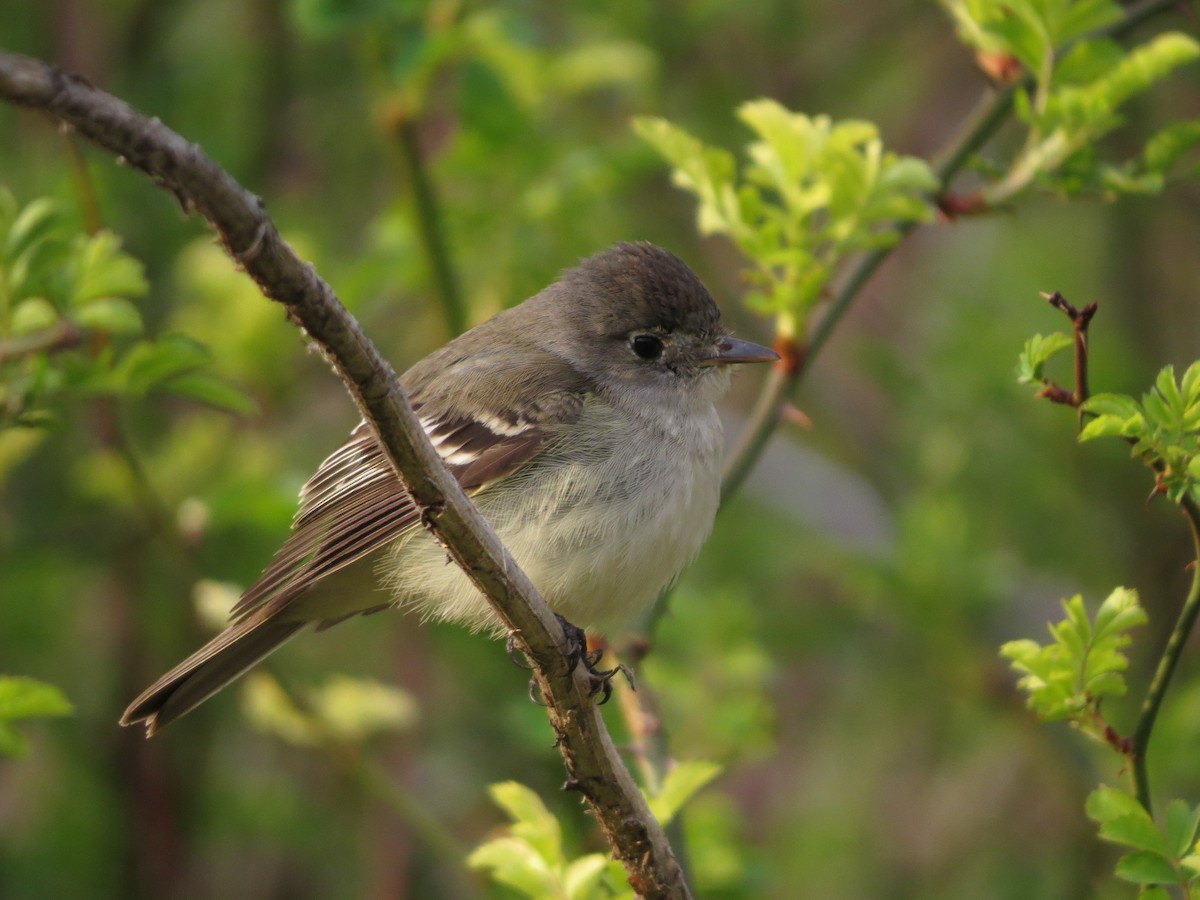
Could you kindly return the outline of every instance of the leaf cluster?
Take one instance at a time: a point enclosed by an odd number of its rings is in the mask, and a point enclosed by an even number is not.
[[[467,859],[472,868],[490,870],[495,881],[513,888],[531,898],[564,898],[568,900],[597,900],[601,898],[632,897],[621,865],[606,854],[592,853],[568,860],[564,850],[560,823],[530,788],[512,781],[490,785],[489,791],[494,802],[506,812],[512,821],[505,834],[480,845]],[[708,761],[689,761],[677,764],[667,774],[658,793],[646,799],[653,815],[664,826],[672,820],[688,800],[718,774],[720,767]]]
[[[399,688],[372,680],[340,675],[330,676],[322,685],[307,692],[304,703],[294,701],[276,680],[266,673],[256,672],[247,677],[242,690],[242,707],[247,720],[257,729],[296,746],[324,746],[337,742],[361,742],[377,734],[409,730],[415,723],[418,715],[416,701],[409,693]]]
[[[59,689],[51,685],[27,677],[0,676],[0,756],[25,756],[28,752],[28,746],[25,740],[16,730],[12,723],[22,719],[70,715],[73,707]]]
[[[1094,395],[1083,403],[1083,410],[1095,417],[1085,425],[1080,435],[1080,441],[1109,436],[1122,437],[1131,443],[1134,455],[1139,456],[1156,471],[1156,482],[1172,501],[1179,502],[1186,496],[1200,501],[1200,361],[1189,366],[1180,381],[1176,380],[1173,366],[1167,365],[1159,373],[1152,388],[1138,400],[1128,395],[1108,393]]]
[[[65,395],[143,396],[156,387],[231,411],[250,412],[255,406],[241,391],[206,371],[212,353],[200,343],[181,334],[139,339],[146,327],[134,300],[149,290],[141,264],[121,249],[119,239],[107,230],[90,236],[76,231],[56,203],[42,197],[20,208],[10,191],[0,188],[0,428],[45,423],[55,403]]]
[[[1182,800],[1172,800],[1166,810],[1165,830],[1161,830],[1134,796],[1109,786],[1100,786],[1087,799],[1087,813],[1099,826],[1100,837],[1129,850],[1117,862],[1115,873],[1124,880],[1145,886],[1139,897],[1143,900],[1166,900],[1169,896],[1164,886],[1178,886],[1187,897],[1200,883],[1200,855],[1197,851],[1197,832],[1200,827],[1200,807],[1192,809]]]
[[[1013,59],[1028,74],[1028,81],[1015,92],[1015,112],[1027,130],[1024,143],[1001,177],[982,192],[988,204],[1002,203],[1035,186],[1067,194],[1094,193],[1105,194],[1158,192],[1168,176],[1197,172],[1194,152],[1200,144],[1200,121],[1173,123],[1149,138],[1139,154],[1114,164],[1099,160],[1096,143],[1123,123],[1120,109],[1135,97],[1168,77],[1174,70],[1200,57],[1200,44],[1184,33],[1162,33],[1129,50],[1098,31],[1122,20],[1124,13],[1114,0],[943,0],[964,40],[982,54]]]
[[[1052,642],[1043,646],[1028,638],[1007,642],[1000,651],[1021,675],[1018,685],[1028,695],[1027,704],[1043,721],[1066,720],[1086,734],[1103,742],[1107,739],[1104,726],[1095,714],[1104,697],[1122,696],[1126,689],[1123,673],[1128,668],[1128,659],[1122,650],[1130,643],[1129,630],[1146,622],[1148,617],[1138,602],[1136,591],[1118,587],[1101,604],[1094,618],[1090,619],[1079,594],[1062,602],[1065,618],[1049,626]]]
[[[741,174],[731,152],[706,145],[683,129],[660,118],[638,118],[634,129],[672,165],[674,184],[694,194],[699,203],[698,228],[703,234],[726,234],[753,263],[745,276],[754,289],[746,299],[755,309],[776,315],[780,334],[789,338],[801,333],[807,316],[842,259],[858,251],[888,247],[899,239],[898,224],[929,221],[934,213],[924,197],[938,188],[938,180],[923,160],[886,151],[875,125],[864,121],[834,122],[828,117],[791,112],[773,100],[761,99],[741,104],[736,115],[757,135],[746,150],[750,161]]]

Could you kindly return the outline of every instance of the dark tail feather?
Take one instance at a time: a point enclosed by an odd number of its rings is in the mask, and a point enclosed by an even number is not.
[[[133,701],[123,714],[119,723],[126,726],[145,721],[147,738],[194,708],[238,677],[305,627],[304,622],[281,622],[252,616],[233,625],[160,678]]]

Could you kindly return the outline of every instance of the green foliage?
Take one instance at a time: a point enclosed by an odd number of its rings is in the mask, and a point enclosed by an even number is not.
[[[1043,385],[1047,383],[1044,369],[1051,358],[1062,351],[1074,345],[1073,336],[1060,332],[1056,332],[1045,336],[1038,334],[1027,340],[1018,361],[1017,370],[1018,382],[1025,384]]]
[[[505,835],[488,841],[469,854],[468,863],[472,868],[489,870],[496,881],[530,898],[562,898],[566,900],[599,900],[603,898],[632,897],[621,865],[606,854],[594,853],[568,859],[564,853],[561,826],[533,791],[521,784],[511,781],[490,785],[489,792],[493,801],[505,811],[512,821]]]
[[[12,724],[17,721],[31,718],[70,715],[72,707],[60,690],[54,686],[26,677],[0,676],[0,756],[24,756],[28,754],[28,744]]]
[[[695,195],[699,205],[697,222],[702,234],[726,234],[753,263],[745,277],[756,288],[746,299],[754,308],[776,316],[778,332],[787,338],[801,336],[808,315],[843,258],[858,251],[891,246],[899,239],[898,224],[929,221],[933,212],[923,196],[937,189],[938,181],[924,161],[884,150],[876,125],[862,121],[832,122],[829,117],[790,112],[773,100],[761,99],[740,105],[737,116],[758,136],[746,149],[750,160],[740,180],[733,155],[724,149],[709,147],[683,129],[660,118],[636,118],[634,127],[673,167],[673,183]]]
[[[1127,395],[1107,393],[1094,395],[1083,403],[1083,410],[1095,417],[1085,425],[1080,435],[1080,441],[1109,436],[1121,437],[1132,444],[1133,452],[1155,469],[1157,482],[1172,501],[1179,502],[1185,495],[1200,502],[1200,361],[1189,366],[1177,384],[1172,365],[1160,370],[1153,387],[1142,396],[1140,402]]]
[[[1174,800],[1167,806],[1165,830],[1160,830],[1149,814],[1132,795],[1108,786],[1101,786],[1091,793],[1087,800],[1087,813],[1100,827],[1100,837],[1128,850],[1116,863],[1116,873],[1122,880],[1145,886],[1177,886],[1185,892],[1185,896],[1200,885],[1200,854],[1197,847],[1197,832],[1200,827],[1200,807],[1193,809],[1181,800]],[[1143,891],[1139,897],[1167,897],[1166,892]]]
[[[504,835],[486,842],[470,854],[468,864],[474,868],[490,870],[494,879],[532,898],[567,898],[571,900],[634,896],[625,881],[623,867],[605,854],[589,854],[569,860],[563,850],[563,838],[560,824],[531,789],[516,782],[505,782],[489,786],[492,799],[505,810],[512,822]],[[646,800],[660,824],[666,825],[692,797],[718,774],[720,767],[704,760],[678,763],[667,774],[658,793]]]
[[[657,794],[646,798],[651,811],[660,824],[665,825],[669,823],[686,803],[701,789],[720,773],[721,767],[712,762],[701,760],[691,760],[677,763],[667,773]]]
[[[380,733],[408,731],[415,723],[418,715],[416,702],[406,691],[368,679],[358,679],[343,675],[332,675],[319,687],[307,692],[304,705],[297,704],[272,677],[262,672],[254,672],[247,678],[242,688],[242,706],[247,719],[253,727],[297,746],[318,746],[336,742],[361,742]]]
[[[943,0],[965,41],[981,52],[1017,59],[1032,81],[1032,87],[1019,89],[1015,98],[1016,112],[1027,128],[1025,143],[1008,165],[1004,175],[984,188],[982,195],[990,205],[1008,202],[1034,185],[1071,195],[1090,191],[1110,196],[1120,193],[1160,191],[1165,178],[1178,172],[1182,160],[1200,146],[1200,131],[1196,122],[1174,123],[1148,139],[1141,154],[1119,163],[1102,163],[1096,149],[1097,142],[1123,123],[1119,110],[1136,96],[1158,84],[1178,68],[1200,58],[1200,44],[1183,33],[1162,33],[1129,50],[1094,32],[1119,21],[1124,13],[1113,0]]]
[[[1093,620],[1088,617],[1082,598],[1078,594],[1062,603],[1066,617],[1049,628],[1053,642],[1044,646],[1028,639],[1011,641],[1003,645],[1000,651],[1021,675],[1019,685],[1028,695],[1028,705],[1043,721],[1067,720],[1088,735],[1102,741],[1106,740],[1104,726],[1093,716],[1103,698],[1122,696],[1125,692],[1124,672],[1128,666],[1128,659],[1122,651],[1130,643],[1129,630],[1146,622],[1147,618],[1134,591],[1118,587],[1102,603]]]
[[[9,190],[0,187],[0,428],[41,423],[68,396],[140,396],[159,388],[226,410],[245,413],[254,410],[254,403],[236,388],[205,370],[212,358],[208,348],[182,335],[166,335],[156,339],[127,340],[144,333],[143,317],[132,301],[149,289],[140,263],[120,249],[120,241],[108,231],[89,236],[76,231],[60,208],[49,199],[38,199],[21,208]]]

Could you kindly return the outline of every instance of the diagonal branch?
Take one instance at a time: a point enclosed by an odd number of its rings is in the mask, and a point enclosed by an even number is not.
[[[307,333],[348,388],[397,471],[424,513],[424,520],[495,607],[532,663],[568,773],[568,783],[586,798],[636,891],[645,897],[687,897],[689,892],[667,841],[618,756],[594,702],[586,676],[567,662],[565,636],[551,611],[446,470],[420,426],[392,370],[325,282],[290,250],[266,214],[261,200],[245,190],[201,151],[155,119],[146,118],[121,101],[43,62],[0,51],[0,99],[46,112],[147,175],[178,199],[185,211],[198,211],[215,231],[227,251],[269,298],[283,305],[290,320]]]

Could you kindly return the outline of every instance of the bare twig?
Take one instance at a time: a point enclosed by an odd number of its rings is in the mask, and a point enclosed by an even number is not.
[[[1036,396],[1058,403],[1071,406],[1078,410],[1080,426],[1082,423],[1083,413],[1082,404],[1089,398],[1088,379],[1088,330],[1090,323],[1098,308],[1094,301],[1079,309],[1070,304],[1061,293],[1056,291],[1051,294],[1042,295],[1050,304],[1064,313],[1072,323],[1074,343],[1074,387],[1071,392],[1053,383],[1046,383],[1038,392]]]
[[[1148,813],[1153,809],[1146,764],[1146,753],[1158,712],[1185,645],[1200,614],[1200,509],[1190,497],[1186,496],[1181,501],[1180,506],[1189,526],[1193,542],[1194,561],[1192,567],[1193,578],[1189,592],[1166,644],[1152,680],[1142,704],[1138,720],[1129,742],[1129,753],[1137,798]]]
[[[40,61],[0,51],[0,96],[12,103],[48,112],[150,177],[179,200],[185,210],[196,210],[209,222],[227,250],[268,297],[282,304],[293,322],[304,329],[346,385],[432,528],[513,632],[517,646],[531,660],[568,773],[568,784],[583,793],[615,853],[625,866],[633,889],[646,897],[686,897],[690,895],[666,838],[619,758],[593,701],[587,676],[566,660],[566,640],[554,615],[449,474],[420,427],[394,373],[330,289],[282,240],[259,199],[246,191],[199,150],[157,120],[147,119],[119,100]]]
[[[48,329],[23,336],[0,341],[0,363],[37,353],[51,353],[73,348],[81,344],[84,334],[81,329],[66,319],[60,319],[55,325]]]
[[[442,218],[435,188],[429,177],[418,137],[417,123],[408,115],[400,114],[387,124],[389,134],[395,139],[402,165],[411,191],[418,231],[436,294],[439,298],[448,332],[452,338],[465,330],[467,323],[467,312],[458,284],[447,246]]]

